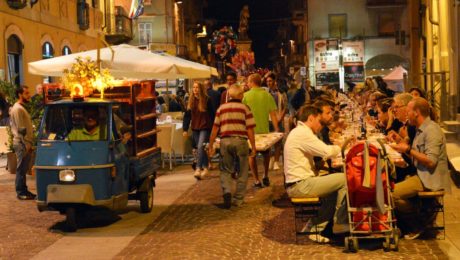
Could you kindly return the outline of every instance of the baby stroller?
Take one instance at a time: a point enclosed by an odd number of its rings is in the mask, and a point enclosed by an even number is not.
[[[353,145],[345,156],[344,151],[347,144],[342,147],[342,158],[344,158],[344,170],[346,178],[347,190],[347,194],[346,198],[347,202],[350,231],[350,236],[345,237],[345,249],[351,252],[357,252],[359,248],[358,239],[367,239],[384,238],[383,247],[385,251],[398,250],[399,234],[396,223],[390,189],[393,184],[390,180],[389,167],[389,163],[385,147],[379,139],[380,149],[366,141]]]

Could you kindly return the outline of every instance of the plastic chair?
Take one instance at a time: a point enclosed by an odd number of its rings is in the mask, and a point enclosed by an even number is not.
[[[157,128],[160,131],[157,136],[157,145],[162,148],[161,149],[162,154],[161,159],[162,157],[162,168],[164,168],[164,154],[168,154],[169,158],[170,170],[172,170],[172,161],[173,155],[175,156],[173,145],[175,125],[173,124],[165,124],[163,125],[158,125]]]

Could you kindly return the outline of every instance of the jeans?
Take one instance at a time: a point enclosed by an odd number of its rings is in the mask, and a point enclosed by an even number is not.
[[[220,151],[222,158],[220,168],[220,179],[222,188],[224,193],[231,193],[232,173],[238,171],[239,173],[237,181],[236,191],[233,198],[238,204],[242,203],[245,195],[248,177],[248,163],[249,147],[247,139],[238,137],[229,137],[221,139],[220,146]],[[238,165],[234,164],[238,161]]]
[[[334,174],[330,174],[323,176],[310,177],[288,188],[287,192],[290,197],[294,197],[317,196],[321,198],[321,204],[317,218],[312,219],[312,224],[317,225],[318,231],[321,232],[326,226],[329,220],[334,216],[334,222],[338,224],[348,224],[348,220],[347,207],[345,198],[347,191],[344,173],[336,173]]]
[[[17,194],[19,195],[23,194],[28,191],[28,188],[26,184],[26,175],[29,169],[30,164],[31,156],[30,152],[27,152],[26,149],[25,145],[21,143],[14,143],[13,146],[17,159],[17,166],[16,173],[15,186]]]
[[[204,130],[193,130],[192,133],[193,142],[197,145],[197,169],[209,168],[208,167],[208,159],[207,154],[204,149],[204,143],[208,143],[209,139],[210,131],[206,129],[202,129]]]

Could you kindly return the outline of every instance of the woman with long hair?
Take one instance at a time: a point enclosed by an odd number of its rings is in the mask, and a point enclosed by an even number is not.
[[[196,179],[200,180],[206,176],[208,172],[208,158],[205,150],[205,146],[209,141],[209,137],[213,122],[211,120],[213,117],[212,113],[213,113],[211,100],[207,97],[207,91],[205,86],[202,82],[195,81],[192,89],[192,93],[189,98],[186,112],[184,116],[183,123],[184,137],[188,136],[188,130],[191,126],[192,132],[193,147],[197,149],[197,163],[194,175]]]
[[[379,127],[385,135],[392,131],[398,132],[400,128],[401,128],[403,124],[398,120],[395,118],[391,109],[393,101],[393,99],[391,98],[383,98],[385,99],[378,100],[376,104],[377,104],[378,120],[378,125]]]

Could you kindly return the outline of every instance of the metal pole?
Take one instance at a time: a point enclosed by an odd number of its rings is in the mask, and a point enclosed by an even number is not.
[[[442,121],[451,119],[450,112],[451,112],[450,107],[450,103],[447,97],[447,90],[446,92],[447,85],[446,76],[446,72],[442,72],[441,75],[441,95],[440,99],[441,103],[439,104],[446,104],[440,106],[441,108],[441,119]]]
[[[97,42],[97,57],[96,64],[97,62],[97,67],[99,70],[100,72],[101,67],[100,50],[100,39],[101,35],[99,31],[97,34],[96,44]]]

